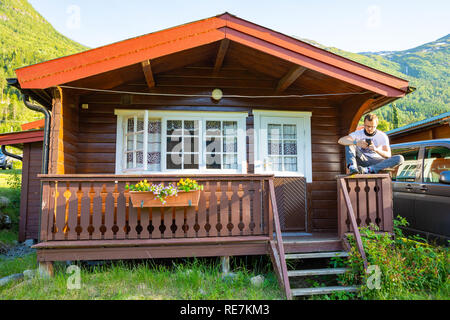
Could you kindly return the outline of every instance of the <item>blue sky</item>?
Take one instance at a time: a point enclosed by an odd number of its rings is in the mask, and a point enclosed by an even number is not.
[[[35,9],[61,33],[76,41],[92,48],[209,17],[226,12],[285,34],[314,40],[322,44],[353,52],[395,50],[405,50],[437,39],[450,33],[450,0],[375,0],[371,1],[343,0],[229,0],[225,1],[207,0],[36,0],[29,0]]]

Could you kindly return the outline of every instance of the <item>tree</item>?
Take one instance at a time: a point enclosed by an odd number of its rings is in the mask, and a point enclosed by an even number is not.
[[[398,110],[395,103],[392,106],[392,120],[393,128],[395,129],[399,127],[399,123]]]
[[[4,91],[6,87],[7,83],[6,78],[6,73],[4,71],[3,67],[0,67],[0,82],[1,98],[0,103],[4,103]]]

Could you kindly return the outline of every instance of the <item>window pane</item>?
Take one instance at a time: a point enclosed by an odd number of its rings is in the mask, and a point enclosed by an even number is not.
[[[182,142],[181,144],[182,138],[180,137],[167,137],[167,152],[178,152],[182,151]]]
[[[273,171],[282,171],[282,164],[281,162],[282,158],[280,157],[269,157],[269,167],[271,167]]]
[[[231,152],[237,152],[237,138],[235,137],[230,138],[228,137],[224,137],[223,147],[223,151],[228,153]]]
[[[161,134],[161,121],[159,120],[149,120],[148,125],[148,132],[149,136],[155,134],[153,135]]]
[[[126,154],[127,158],[127,169],[132,168],[133,168],[133,152],[128,153]]]
[[[281,129],[281,125],[279,124],[268,124],[268,139],[280,139],[282,138]]]
[[[207,137],[206,140],[206,152],[221,152],[221,138],[217,137]]]
[[[138,151],[137,153],[136,151],[136,167],[139,168],[143,167],[143,153],[142,151]]]
[[[144,129],[144,121],[143,119],[139,119],[138,117],[137,122],[137,127],[136,131],[143,131]]]
[[[182,169],[182,157],[181,153],[174,153],[170,154],[167,154],[166,159],[166,165],[167,169]]]
[[[196,120],[189,121],[185,120],[184,123],[184,135],[198,135],[198,121]]]
[[[419,163],[418,159],[419,153],[419,149],[417,148],[413,149],[409,148],[405,148],[401,149],[393,149],[391,154],[398,155],[402,155],[405,160],[403,164],[398,167],[396,171],[394,171],[392,179],[394,181],[414,182],[416,177],[416,173]]]
[[[128,136],[127,137],[127,146],[126,150],[129,151],[134,150],[134,135],[130,135]]]
[[[232,155],[228,154],[225,154],[223,160],[224,158],[223,163],[224,161],[223,169],[237,169],[238,165],[237,164],[237,156],[236,154]]]
[[[297,157],[285,157],[284,160],[284,171],[292,171],[296,172],[297,170]]]
[[[283,145],[284,151],[284,155],[297,155],[297,144],[296,140],[290,140],[292,141],[286,140],[284,142],[284,147]]]
[[[206,168],[209,169],[221,169],[221,154],[219,153],[213,153],[211,154],[206,154]]]
[[[147,164],[148,170],[155,171],[160,171],[161,169],[161,153],[159,152],[148,152],[147,160]]]
[[[182,121],[180,120],[168,120],[167,123],[167,135],[182,135]]]
[[[423,175],[424,182],[431,183],[439,183],[439,179],[441,172],[450,170],[450,149],[443,147],[430,147],[425,149],[424,170],[424,177]]]
[[[136,150],[143,150],[143,145],[144,137],[143,133],[139,133],[141,134],[136,134]]]
[[[279,155],[283,154],[280,152],[282,151],[281,146],[281,141],[273,140],[269,140],[268,145],[268,154],[271,155]]]
[[[198,169],[199,167],[198,154],[185,154],[184,157],[184,168],[187,169]]]
[[[221,122],[219,121],[206,121],[206,135],[211,135],[220,136],[221,134]]]
[[[236,136],[237,134],[237,122],[235,121],[224,121],[223,124],[223,135],[226,136]]]
[[[199,152],[199,138],[197,137],[193,138],[189,137],[184,137],[184,147],[183,152]]]
[[[134,131],[134,118],[129,118],[127,122],[127,133],[135,132]]]
[[[296,125],[283,125],[283,139],[296,139]]]

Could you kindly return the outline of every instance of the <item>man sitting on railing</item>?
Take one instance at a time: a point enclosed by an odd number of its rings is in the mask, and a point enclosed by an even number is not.
[[[360,173],[364,174],[373,173],[377,173],[382,170],[395,167],[401,164],[404,160],[403,156],[399,155],[391,156],[391,151],[388,136],[383,132],[376,129],[379,120],[375,114],[367,114],[364,118],[364,129],[355,131],[346,136],[339,139],[338,143],[345,146],[346,164],[350,174]]]

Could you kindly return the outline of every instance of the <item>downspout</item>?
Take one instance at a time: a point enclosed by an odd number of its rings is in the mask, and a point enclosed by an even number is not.
[[[29,96],[25,94],[23,98],[23,101],[26,107],[30,109],[44,114],[45,118],[44,135],[43,144],[42,167],[42,174],[47,174],[48,172],[49,150],[50,130],[50,125],[51,115],[47,108],[38,105],[32,104],[29,100]]]
[[[21,157],[21,156],[10,153],[6,150],[6,146],[4,145],[2,145],[1,148],[2,153],[7,156],[14,158],[18,160],[23,161],[23,157]]]

